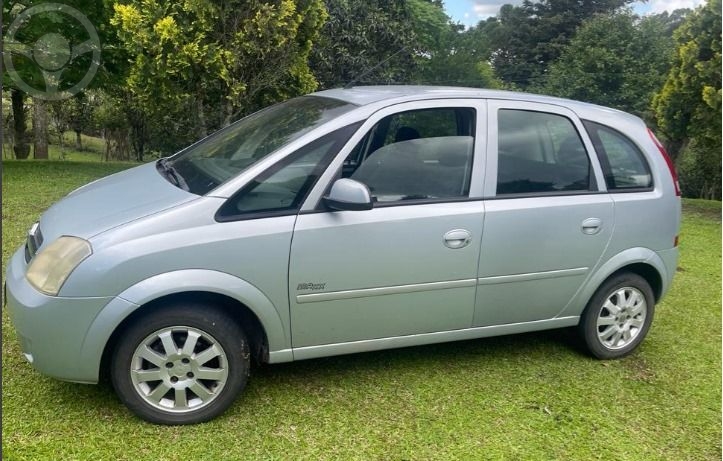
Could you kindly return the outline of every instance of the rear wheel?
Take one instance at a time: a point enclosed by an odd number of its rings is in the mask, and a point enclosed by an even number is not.
[[[219,415],[229,407],[246,384],[250,365],[248,345],[243,331],[231,318],[209,306],[194,304],[160,308],[139,319],[125,331],[114,352],[111,364],[111,377],[114,388],[122,401],[136,414],[147,421],[163,424],[191,424],[209,420]]]
[[[588,304],[584,312],[579,325],[579,331],[589,351],[598,358],[605,359],[612,359],[622,357],[632,352],[642,342],[650,327],[654,313],[654,296],[651,288],[647,281],[639,275],[625,272],[615,275],[606,281],[597,291]]]

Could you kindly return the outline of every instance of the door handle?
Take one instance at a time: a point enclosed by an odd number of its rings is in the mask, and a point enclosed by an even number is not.
[[[447,232],[443,237],[444,245],[451,249],[460,249],[466,247],[471,241],[472,236],[470,232],[466,230],[462,229],[455,229]]]
[[[587,235],[593,235],[598,233],[602,228],[602,221],[598,218],[587,218],[582,223],[582,232]]]

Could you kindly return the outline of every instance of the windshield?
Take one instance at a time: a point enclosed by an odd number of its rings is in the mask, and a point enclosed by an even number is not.
[[[352,104],[329,98],[314,96],[302,96],[270,107],[244,118],[189,147],[159,164],[159,171],[164,172],[169,181],[195,194],[203,195],[227,180],[235,176],[256,162],[313,129],[354,108]]]

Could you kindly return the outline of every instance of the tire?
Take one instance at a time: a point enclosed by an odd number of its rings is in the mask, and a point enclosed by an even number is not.
[[[139,318],[125,330],[112,355],[110,375],[113,386],[121,401],[140,418],[153,423],[172,425],[192,424],[207,421],[221,414],[231,405],[247,383],[250,365],[249,347],[243,330],[230,318],[211,306],[200,304],[185,304],[159,308]]]
[[[652,289],[646,280],[637,274],[624,272],[612,276],[600,286],[585,308],[578,327],[581,336],[590,353],[600,359],[614,359],[626,356],[635,350],[646,336],[653,319],[655,307],[655,300]]]

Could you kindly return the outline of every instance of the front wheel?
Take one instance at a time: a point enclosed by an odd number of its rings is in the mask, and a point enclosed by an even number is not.
[[[650,327],[653,317],[655,305],[655,299],[651,288],[647,281],[639,275],[631,273],[620,273],[607,280],[597,291],[588,304],[582,316],[579,326],[580,334],[590,352],[596,357],[602,359],[620,358],[632,352],[642,342]]]
[[[117,394],[129,409],[145,420],[161,424],[191,424],[210,420],[227,409],[246,385],[250,362],[248,345],[243,330],[227,316],[209,306],[197,304],[171,307],[164,307],[138,319],[124,333],[114,352],[111,364],[111,379]]]

